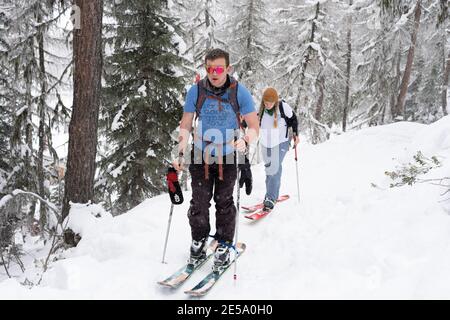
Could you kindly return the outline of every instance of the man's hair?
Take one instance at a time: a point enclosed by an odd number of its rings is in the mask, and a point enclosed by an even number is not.
[[[208,51],[205,57],[205,65],[207,62],[207,60],[213,61],[219,58],[224,58],[226,62],[226,67],[230,66],[229,53],[223,50],[219,49],[210,49],[212,50]]]

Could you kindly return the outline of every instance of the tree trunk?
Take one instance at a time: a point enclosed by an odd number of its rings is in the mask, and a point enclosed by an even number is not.
[[[297,115],[298,114],[298,110],[301,100],[301,91],[303,87],[303,83],[305,78],[306,69],[310,60],[311,51],[311,47],[308,47],[307,51],[305,55],[301,64],[301,68],[300,79],[297,97],[296,102],[294,107],[294,111]],[[316,21],[319,17],[320,9],[320,2],[318,1],[316,5],[316,10],[314,19],[313,19],[311,31],[310,40],[311,44],[315,39],[316,28],[317,30]]]
[[[444,56],[444,70],[442,90],[441,96],[442,98],[442,110],[444,115],[448,115],[447,104],[447,95],[448,85],[450,70],[450,52],[449,52],[447,57],[445,60],[445,54]],[[444,53],[445,53],[445,42],[444,44]]]
[[[190,32],[190,36],[192,44],[192,50],[193,62],[193,66],[194,70],[198,70],[196,69],[201,66],[202,62],[202,60],[201,59],[197,60],[198,57],[195,38],[195,33],[193,29]],[[198,61],[198,65],[197,67],[197,63]]]
[[[414,26],[411,35],[411,45],[408,53],[406,65],[401,84],[400,90],[394,112],[394,119],[399,116],[405,116],[405,111],[404,109],[405,105],[405,101],[411,75],[414,57],[417,36],[420,24],[421,11],[421,0],[417,0],[417,1],[414,13]]]
[[[318,121],[321,122],[321,121],[323,110],[324,91],[325,79],[323,75],[320,75],[317,81],[317,86],[319,90],[319,95],[314,114],[314,118]],[[314,128],[313,133],[313,144],[316,144],[321,142],[320,135],[320,130],[317,124],[313,124]]]
[[[249,10],[248,11],[247,32],[246,54],[249,57],[251,57],[253,34],[252,35],[253,23],[253,16],[254,12],[253,5],[253,0],[250,0]],[[242,73],[246,76],[248,76],[249,71],[253,70],[252,69],[250,59],[246,59],[244,67],[244,72]]]
[[[73,107],[69,130],[69,140],[67,164],[67,169],[65,179],[65,191],[62,215],[63,219],[68,215],[70,207],[69,202],[80,203],[87,203],[94,198],[94,178],[96,166],[97,131],[101,88],[102,54],[102,28],[103,0],[75,0],[75,5],[79,7],[81,16],[80,29],[74,30],[73,45],[74,67],[74,88]],[[65,238],[68,244],[75,245],[73,234]]]
[[[27,178],[24,183],[24,187],[31,192],[37,192],[37,185],[35,168],[33,165],[34,162],[33,157],[33,121],[32,117],[33,113],[32,90],[32,82],[33,82],[30,62],[26,67],[24,72],[25,82],[25,100],[28,108],[27,111],[27,119],[25,125],[25,141],[27,148],[25,154],[24,166],[25,170],[24,176]],[[34,225],[35,219],[34,219],[36,204],[36,200],[31,200],[31,205],[28,209],[27,216],[28,228],[33,231]],[[33,39],[31,38],[27,43],[30,49],[32,55],[32,59],[34,59],[34,52]]]
[[[350,83],[351,69],[352,47],[352,14],[350,13],[348,18],[347,41],[347,56],[346,81],[345,98],[343,114],[342,129],[344,133],[346,130],[348,114],[349,107],[350,93]],[[354,0],[349,0],[349,5],[352,6]]]
[[[389,105],[390,109],[390,115],[394,120],[396,116],[396,103],[397,93],[399,89],[401,77],[401,68],[400,70],[401,62],[401,54],[402,48],[401,41],[398,46],[397,52],[394,59],[396,73],[394,78],[392,82],[387,84],[386,87],[386,92],[390,97]]]
[[[27,146],[27,149],[25,153],[25,165],[26,175],[29,177],[28,184],[29,191],[35,192],[34,184],[31,182],[35,180],[32,173],[32,166],[31,166],[33,154],[33,143],[32,139],[33,133],[32,116],[33,112],[32,105],[32,92],[31,94],[32,86],[32,82],[31,67],[32,66],[28,65],[25,70],[24,74],[26,86],[25,100],[27,104],[27,121],[25,125],[25,142]]]
[[[446,55],[446,50],[449,40],[448,36],[449,36],[448,26],[445,22],[449,17],[448,9],[449,7],[448,0],[440,0],[441,8],[441,12],[438,19],[438,24],[441,25],[442,39],[443,43],[442,44],[443,68],[444,72],[443,73],[443,80],[441,97],[442,101],[442,110],[444,115],[448,115],[447,104],[447,97],[448,85],[450,70],[450,51]]]
[[[207,33],[206,48],[207,52],[212,46],[212,37],[213,39],[211,32],[211,18],[209,10],[210,10],[210,6],[211,0],[205,0],[205,24]]]
[[[37,169],[38,189],[38,195],[43,199],[45,199],[45,193],[44,182],[45,178],[44,173],[44,161],[45,139],[45,106],[47,86],[45,75],[45,67],[44,44],[44,36],[42,30],[38,35],[39,64],[39,74],[41,89],[41,95],[39,99],[39,112],[39,128],[38,130],[39,144]],[[47,220],[46,213],[46,209],[45,205],[41,204],[40,207],[40,214],[39,223],[42,231],[45,226]],[[38,23],[42,23],[42,19],[39,15],[38,19]]]

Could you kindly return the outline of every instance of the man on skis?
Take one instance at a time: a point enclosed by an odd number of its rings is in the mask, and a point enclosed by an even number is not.
[[[232,244],[235,231],[237,210],[234,204],[233,192],[238,172],[235,160],[235,152],[244,152],[247,145],[257,139],[259,128],[259,122],[251,94],[244,86],[229,75],[231,68],[228,53],[220,49],[213,49],[206,54],[205,61],[207,76],[191,87],[187,94],[180,129],[178,151],[180,156],[172,162],[176,170],[183,170],[187,159],[185,154],[190,134],[193,128],[193,143],[190,159],[189,171],[191,175],[192,198],[188,212],[189,223],[191,227],[192,243],[190,249],[190,261],[194,263],[206,255],[207,245],[210,230],[209,213],[210,201],[214,197],[216,212],[216,232],[214,237],[219,243],[215,250],[214,259],[215,267],[225,266],[230,263],[230,248]],[[248,128],[244,137],[239,137],[236,133],[241,128],[240,115],[244,118]],[[247,166],[242,176],[243,180],[250,179]],[[242,181],[247,184],[251,181]]]

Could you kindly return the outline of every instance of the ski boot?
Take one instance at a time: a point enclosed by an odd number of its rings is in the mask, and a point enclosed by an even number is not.
[[[222,242],[215,248],[213,270],[214,272],[218,272],[225,268],[229,265],[231,260],[230,255],[231,242]]]
[[[192,240],[192,241],[190,249],[190,257],[188,261],[188,263],[194,265],[194,266],[198,264],[198,263],[206,258],[207,247],[207,238],[204,238],[198,241],[194,240]]]
[[[275,205],[275,201],[272,200],[268,198],[265,198],[264,202],[262,203],[264,204],[263,211],[269,211],[273,210],[273,209]]]

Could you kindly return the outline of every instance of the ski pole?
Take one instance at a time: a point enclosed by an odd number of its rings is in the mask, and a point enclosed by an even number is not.
[[[171,225],[172,217],[175,204],[181,204],[183,201],[183,197],[181,192],[181,188],[178,182],[178,175],[173,167],[170,167],[168,170],[167,178],[169,190],[169,193],[171,197],[171,201],[172,201],[169,215],[169,219],[166,234],[164,247],[162,261],[163,265],[165,262],[165,258],[168,241],[169,234]],[[178,163],[181,164],[183,160],[182,154],[180,154],[178,158]],[[177,195],[177,188],[179,192]]]
[[[240,206],[240,192],[239,181],[240,177],[239,176],[238,155],[238,151],[236,149],[235,154],[235,161],[237,174],[236,177],[236,185],[237,191],[236,210],[237,208],[236,216],[235,237],[235,247],[237,247],[238,237],[239,218]],[[237,278],[237,260],[235,257],[234,270],[234,277],[233,277],[236,282]],[[235,253],[237,257],[237,248]],[[237,141],[236,137],[235,140]]]
[[[256,145],[254,153],[250,162],[251,165],[254,164],[254,159],[257,154],[258,152],[259,154],[259,142],[260,144],[259,139]],[[257,163],[259,163],[259,156],[257,159]],[[249,152],[250,154],[250,151]]]
[[[171,224],[172,216],[174,208],[174,204],[172,202],[171,207],[169,217],[168,225],[166,233],[164,249],[163,254],[162,262],[163,264],[167,262],[165,262],[165,257],[167,246],[169,234]]]
[[[299,204],[300,202],[300,196],[299,185],[299,181],[298,164],[298,159],[297,150],[297,146],[295,143],[294,147],[295,151],[296,170],[297,183],[298,199]],[[296,140],[298,137],[299,136],[295,136]]]

